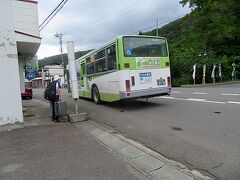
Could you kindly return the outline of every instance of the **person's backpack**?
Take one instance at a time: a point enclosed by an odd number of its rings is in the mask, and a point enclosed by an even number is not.
[[[45,99],[50,101],[55,99],[56,97],[56,81],[54,81],[50,83],[45,90],[44,95],[44,97]]]

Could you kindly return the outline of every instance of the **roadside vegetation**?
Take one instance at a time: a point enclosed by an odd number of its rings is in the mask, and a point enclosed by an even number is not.
[[[196,83],[198,84],[202,83],[203,71],[203,65],[206,64],[206,83],[211,83],[212,81],[211,75],[214,64],[216,65],[215,74],[216,82],[220,82],[221,78],[219,77],[218,68],[219,64],[221,64],[222,78],[223,81],[227,81],[232,80],[232,65],[234,62],[236,66],[235,79],[239,79],[240,65],[240,5],[238,0],[183,0],[179,2],[184,6],[188,5],[192,9],[191,13],[183,17],[164,26],[158,30],[158,34],[167,38],[168,39],[171,64],[171,72],[174,86],[178,86],[184,84],[193,84],[192,75],[192,68],[196,63]],[[156,35],[156,29],[148,32],[142,32],[146,35]]]

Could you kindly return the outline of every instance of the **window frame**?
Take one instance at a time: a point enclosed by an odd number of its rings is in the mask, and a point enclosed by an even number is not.
[[[106,55],[107,59],[106,57],[107,63],[107,71],[113,71],[118,70],[117,63],[117,49],[116,42],[113,43],[106,47],[106,53],[107,57]],[[113,46],[114,46],[115,54],[114,52],[115,56],[115,59],[116,65],[114,69],[109,70],[108,67],[108,56],[109,58],[107,51],[108,48],[112,47]]]
[[[122,40],[123,50],[123,56],[127,58],[143,57],[167,57],[169,56],[167,44],[167,40],[165,38],[161,37],[147,37],[131,36],[123,36]],[[139,38],[140,40],[140,38],[144,39],[142,38],[149,39],[155,39],[164,40],[165,42],[165,47],[166,55],[162,56],[163,55],[155,56],[130,56],[126,55],[125,50],[125,43],[124,39],[126,38]]]
[[[118,70],[117,63],[117,41],[115,41],[111,43],[106,46],[103,47],[99,49],[94,52],[94,51],[85,58],[86,60],[85,67],[86,65],[86,74],[84,75],[88,76],[92,76],[101,74],[105,74],[111,72],[116,71]],[[112,46],[114,46],[115,53],[114,53],[116,65],[113,70],[108,70],[108,56],[107,49],[111,47]],[[106,66],[106,70],[101,72],[97,72],[96,69],[96,62],[103,60],[101,59],[105,59]],[[89,74],[88,71],[88,70],[87,66],[92,63],[94,63],[93,64],[94,66],[94,73]],[[96,53],[103,51],[105,56],[98,59],[96,59]],[[92,62],[91,63],[91,56],[94,56],[94,61]],[[89,62],[87,64],[87,60],[88,58]]]

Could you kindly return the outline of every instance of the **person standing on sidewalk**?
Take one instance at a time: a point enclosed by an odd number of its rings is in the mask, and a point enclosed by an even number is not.
[[[53,86],[55,90],[55,98],[53,98],[50,102],[52,106],[52,120],[56,122],[59,122],[59,117],[56,113],[58,112],[55,112],[55,102],[59,101],[60,100],[61,100],[60,88],[60,84],[59,79],[60,79],[59,75],[55,75],[53,78],[53,80],[50,85],[51,86]]]

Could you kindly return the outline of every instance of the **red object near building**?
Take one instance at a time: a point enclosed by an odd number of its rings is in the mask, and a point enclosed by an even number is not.
[[[21,92],[21,95],[22,99],[25,98],[32,99],[33,95],[32,88],[32,82],[26,79],[24,79],[24,84],[25,88],[24,92]]]
[[[21,97],[24,98],[32,99],[33,93],[32,92],[32,88],[25,88],[25,91],[21,93]]]

